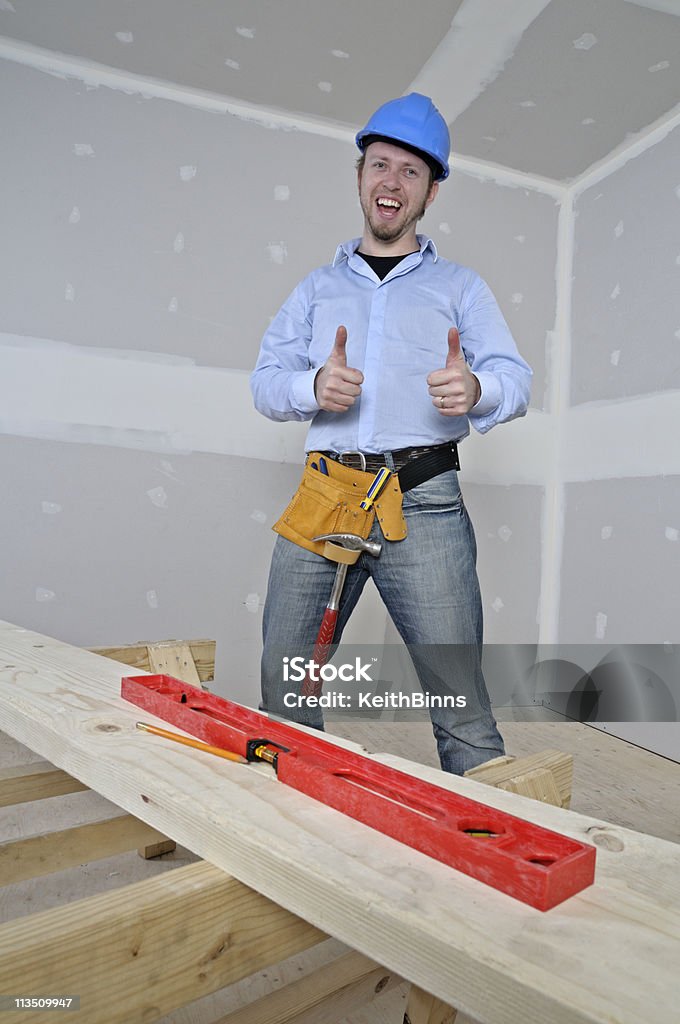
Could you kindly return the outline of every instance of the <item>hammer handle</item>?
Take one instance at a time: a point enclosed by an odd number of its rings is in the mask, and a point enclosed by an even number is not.
[[[316,666],[320,668],[327,663],[334,635],[338,613],[337,609],[327,608],[324,615],[315,644],[313,654],[313,660]],[[320,695],[322,688],[322,679],[312,680],[307,676],[302,684],[302,696]]]

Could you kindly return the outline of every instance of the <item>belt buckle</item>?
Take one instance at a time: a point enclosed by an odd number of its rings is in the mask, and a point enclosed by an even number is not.
[[[338,461],[344,466],[344,462],[343,460],[344,456],[359,456],[362,471],[366,472],[366,459],[364,453],[358,450],[345,450],[338,453]]]

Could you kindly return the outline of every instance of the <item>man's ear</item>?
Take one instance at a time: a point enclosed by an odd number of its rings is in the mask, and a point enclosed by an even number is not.
[[[439,182],[433,182],[430,192],[428,196],[425,204],[426,208],[433,202],[435,198],[438,193],[439,187]]]

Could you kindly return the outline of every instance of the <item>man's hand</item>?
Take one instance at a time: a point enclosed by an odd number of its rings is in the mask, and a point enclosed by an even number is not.
[[[317,402],[324,411],[340,413],[347,412],[361,392],[361,386],[364,378],[360,370],[348,367],[345,349],[347,338],[347,329],[341,325],[337,329],[333,348],[326,362],[316,375],[314,389]]]
[[[427,381],[433,404],[443,416],[458,416],[466,414],[479,400],[481,393],[479,381],[469,368],[461,350],[459,333],[456,327],[451,327],[448,333],[448,353],[445,368],[433,372],[428,376]]]

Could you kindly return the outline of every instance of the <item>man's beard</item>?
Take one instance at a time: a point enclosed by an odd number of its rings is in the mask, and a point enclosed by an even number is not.
[[[415,214],[413,214],[401,224],[383,223],[379,221],[374,224],[374,219],[364,210],[365,216],[374,238],[383,242],[388,242],[395,241],[404,236],[425,214],[427,207],[426,201],[423,200],[421,207]],[[373,210],[372,204],[369,210]]]

